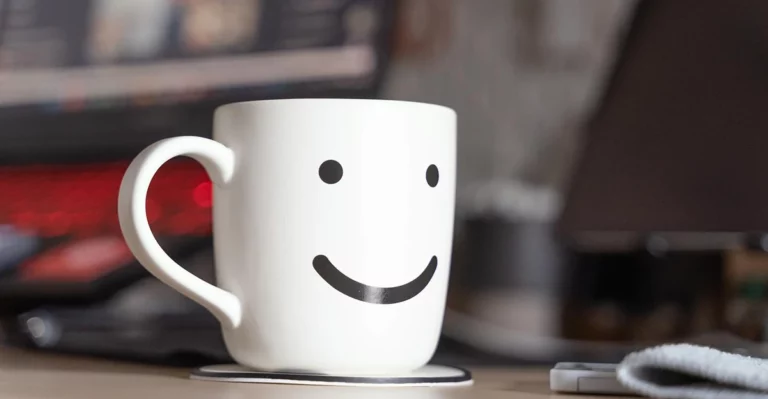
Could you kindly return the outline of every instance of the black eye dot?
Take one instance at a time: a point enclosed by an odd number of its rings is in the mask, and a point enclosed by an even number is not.
[[[426,175],[426,179],[428,184],[432,187],[436,187],[438,183],[439,179],[439,173],[438,169],[436,165],[432,164],[427,168]]]
[[[334,160],[327,160],[321,164],[318,172],[320,177],[322,181],[328,184],[334,184],[340,181],[343,175],[343,169],[340,163]]]

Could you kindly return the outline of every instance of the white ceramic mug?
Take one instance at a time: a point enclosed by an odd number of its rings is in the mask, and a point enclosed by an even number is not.
[[[120,190],[118,209],[121,228],[131,250],[142,265],[165,283],[209,309],[221,322],[226,345],[233,358],[242,365],[264,370],[299,370],[329,373],[385,374],[413,370],[427,363],[435,351],[441,328],[448,282],[454,219],[456,156],[456,113],[438,105],[393,101],[338,99],[297,99],[236,103],[220,107],[215,113],[214,140],[196,137],[177,137],[156,142],[138,155],[126,172]],[[191,157],[203,164],[214,182],[213,229],[218,288],[203,281],[179,266],[162,250],[150,231],[145,206],[147,190],[155,172],[168,160],[181,155]]]

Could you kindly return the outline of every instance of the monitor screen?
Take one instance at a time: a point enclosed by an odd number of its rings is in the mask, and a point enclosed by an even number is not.
[[[93,298],[96,294],[110,295],[118,287],[146,275],[134,260],[121,236],[116,213],[118,191],[123,173],[136,153],[154,141],[176,135],[210,136],[214,107],[228,102],[291,97],[374,97],[383,76],[394,17],[394,0],[0,0],[0,192],[0,298],[5,305],[22,301],[27,307],[47,298]],[[164,166],[153,180],[147,200],[148,218],[161,246],[174,258],[210,244],[211,220],[211,182],[199,163],[180,158]]]
[[[574,173],[560,224],[565,233],[597,243],[614,244],[661,233],[690,245],[723,246],[739,239],[740,233],[768,231],[768,186],[764,172],[768,164],[765,152],[768,147],[768,114],[764,110],[768,95],[768,60],[765,56],[768,28],[763,17],[768,11],[768,1],[747,0],[725,4],[718,1],[683,0],[679,1],[644,0],[638,3],[636,13],[602,100],[586,130],[584,147]]]
[[[331,0],[66,0],[0,0],[0,110],[6,113],[19,110],[13,108],[33,105],[36,111],[77,111],[85,109],[191,102],[207,98],[226,97],[236,93],[270,86],[332,80],[340,84],[370,79],[376,71],[376,45],[384,2],[375,0],[353,1]]]
[[[291,97],[373,97],[382,78],[393,24],[395,1],[383,0],[0,0],[0,141],[0,163],[20,163],[34,159],[57,162],[97,156],[127,157],[159,138],[180,135],[209,135],[214,107],[228,102]]]

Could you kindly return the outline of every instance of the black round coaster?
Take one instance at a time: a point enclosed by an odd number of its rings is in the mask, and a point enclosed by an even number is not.
[[[193,370],[190,375],[190,379],[227,382],[250,383],[290,384],[303,385],[350,386],[437,386],[445,387],[450,386],[467,386],[473,383],[472,377],[469,371],[452,366],[428,365],[412,372],[395,375],[383,376],[336,375],[286,372],[268,372],[252,370],[239,365],[231,364],[206,366]]]

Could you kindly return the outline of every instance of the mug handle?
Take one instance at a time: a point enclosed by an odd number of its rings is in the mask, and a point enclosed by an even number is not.
[[[242,306],[240,301],[235,295],[202,280],[180,266],[165,253],[152,234],[146,214],[146,197],[151,180],[162,165],[176,156],[188,156],[201,163],[214,183],[219,186],[225,186],[233,176],[235,164],[235,156],[232,150],[218,142],[205,138],[189,136],[182,136],[159,141],[146,148],[132,161],[123,178],[120,189],[118,201],[118,214],[121,229],[128,246],[136,258],[144,267],[161,281],[209,310],[224,326],[233,329],[239,326],[242,316]]]

